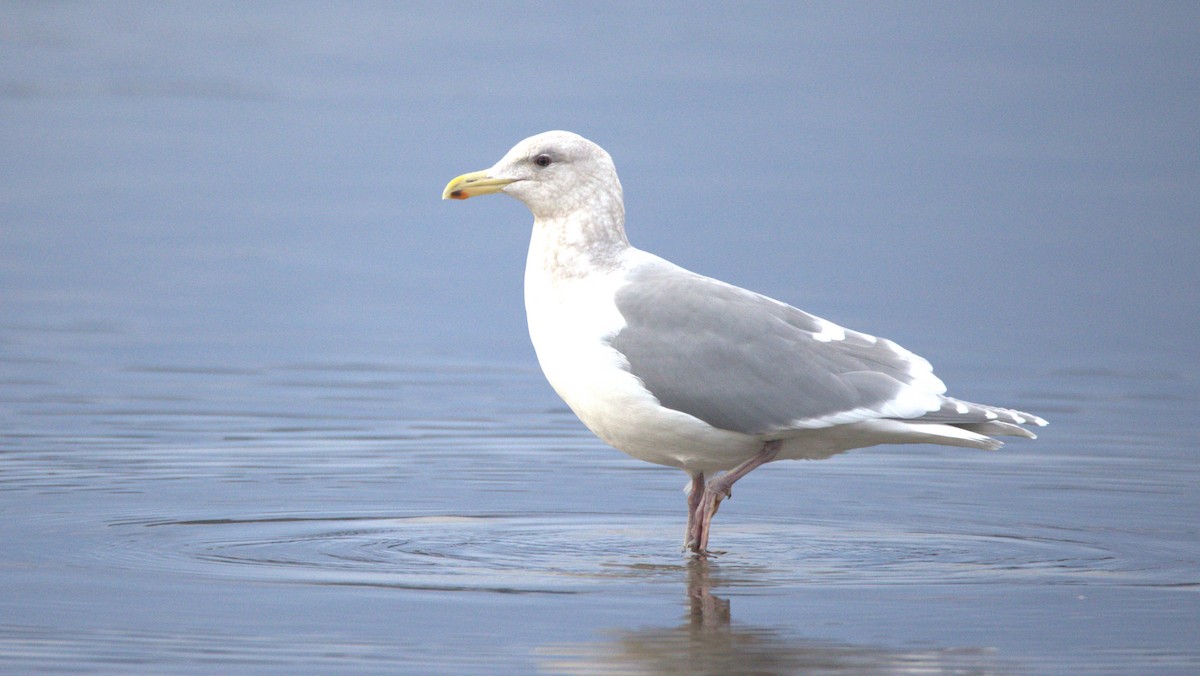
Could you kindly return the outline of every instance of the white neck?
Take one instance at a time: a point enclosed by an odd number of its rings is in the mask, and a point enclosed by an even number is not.
[[[581,277],[596,272],[610,270],[619,264],[621,256],[630,246],[624,230],[624,208],[621,200],[602,195],[595,195],[584,208],[554,217],[541,216],[535,219],[527,262],[527,279],[530,274],[555,280]]]

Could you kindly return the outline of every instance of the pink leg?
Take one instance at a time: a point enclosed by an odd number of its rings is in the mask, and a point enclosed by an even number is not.
[[[685,532],[684,549],[695,549],[694,545],[699,535],[696,530],[700,521],[699,507],[705,491],[704,473],[696,473],[691,475],[691,483],[687,499],[688,507],[688,518]]]
[[[774,459],[778,453],[782,442],[778,440],[773,440],[765,443],[760,451],[752,457],[735,468],[708,482],[705,486],[703,497],[698,509],[699,522],[696,526],[699,535],[691,543],[690,549],[699,556],[706,556],[708,552],[708,544],[711,522],[719,508],[720,501],[731,496],[731,488],[734,483],[756,468]]]

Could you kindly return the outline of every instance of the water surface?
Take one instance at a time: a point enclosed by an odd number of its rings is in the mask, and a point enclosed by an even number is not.
[[[330,13],[318,5],[105,5],[7,5],[0,13],[0,376],[0,667],[4,670],[661,673],[936,673],[1195,672],[1200,666],[1200,507],[1197,232],[1197,12],[1189,4],[1134,8],[1057,5],[1050,9],[769,7],[612,14],[584,6],[410,9],[384,5]],[[995,454],[927,446],[870,448],[822,462],[773,464],[744,479],[715,522],[714,544],[727,552],[705,563],[681,554],[685,475],[628,459],[589,435],[544,383],[525,337],[519,288],[529,216],[512,201],[438,202],[446,179],[493,163],[515,140],[546,128],[572,128],[605,144],[622,170],[633,242],[693,267],[899,342],[931,358],[956,396],[1034,411],[1053,422],[1036,442],[1014,441]]]

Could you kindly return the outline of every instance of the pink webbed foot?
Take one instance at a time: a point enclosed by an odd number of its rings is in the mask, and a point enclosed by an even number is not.
[[[693,474],[688,499],[689,515],[684,547],[697,557],[703,558],[720,553],[709,550],[708,546],[712,520],[719,509],[721,501],[732,496],[732,485],[755,468],[773,460],[778,454],[781,444],[780,440],[772,440],[764,443],[762,449],[752,457],[733,469],[705,483],[702,473]]]

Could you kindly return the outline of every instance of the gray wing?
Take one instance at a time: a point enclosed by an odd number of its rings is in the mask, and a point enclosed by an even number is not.
[[[917,419],[930,414],[930,422],[990,424],[1001,416],[987,411],[1007,411],[944,398],[945,385],[933,374],[929,362],[890,341],[851,331],[772,299],[664,263],[639,267],[616,294],[616,305],[627,324],[609,341],[627,360],[629,369],[665,407],[685,412],[719,428],[755,435],[798,429],[825,427],[877,418]]]

